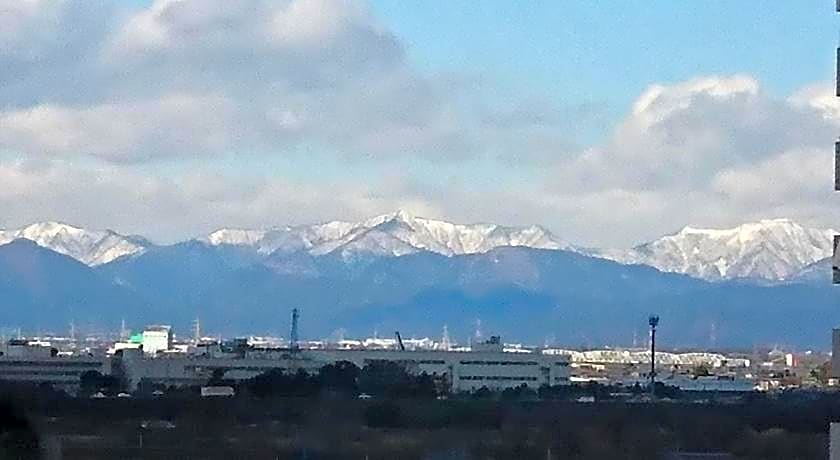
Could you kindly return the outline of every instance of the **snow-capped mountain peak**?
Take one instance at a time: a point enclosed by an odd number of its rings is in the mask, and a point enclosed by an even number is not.
[[[211,233],[203,240],[213,245],[220,245],[224,244],[237,245],[245,245],[250,246],[256,244],[265,237],[267,231],[263,230],[233,229],[226,228],[222,228]]]
[[[688,226],[675,233],[625,251],[602,251],[601,256],[625,263],[634,263],[650,265],[664,271],[680,273],[711,280],[742,278],[755,278],[769,280],[784,280],[794,276],[805,267],[831,254],[833,230],[807,228],[789,219],[766,219],[725,229],[713,229]]]
[[[142,238],[125,236],[110,230],[88,230],[60,222],[48,221],[32,224],[18,229],[0,230],[0,244],[5,244],[17,239],[28,239],[41,246],[66,255],[90,266],[99,265],[110,262],[124,256],[142,253],[151,245]]]
[[[374,227],[380,224],[391,221],[406,222],[406,223],[414,221],[418,217],[413,213],[404,209],[400,209],[393,212],[380,215],[373,217],[362,222],[361,225],[368,227]]]
[[[255,247],[260,253],[270,253],[278,250],[286,252],[305,250],[314,255],[339,254],[345,259],[351,259],[361,253],[380,256],[399,256],[421,251],[428,251],[448,256],[486,252],[499,246],[522,246],[544,249],[566,249],[570,247],[542,227],[505,227],[494,224],[457,224],[445,221],[419,217],[403,209],[355,223],[337,221],[307,226],[279,227],[265,231],[243,230],[218,230],[204,239],[212,244],[234,244]]]
[[[586,250],[571,246],[540,226],[509,227],[490,223],[462,224],[418,216],[410,212],[401,210],[355,222],[333,221],[311,225],[280,226],[266,229],[221,228],[199,239],[212,246],[233,245],[251,248],[264,257],[273,254],[282,258],[294,254],[312,256],[334,255],[345,261],[363,260],[372,257],[397,257],[424,251],[449,256],[483,253],[504,246],[570,250],[613,260],[621,263],[650,265],[663,271],[679,273],[709,280],[749,278],[774,281],[793,280],[807,267],[831,255],[833,230],[805,227],[790,219],[766,219],[729,228],[704,228],[700,226],[687,226],[671,234],[627,250]],[[140,237],[125,236],[110,230],[90,230],[59,222],[50,221],[32,224],[18,229],[0,230],[0,245],[18,239],[28,239],[41,246],[72,257],[90,266],[105,264],[125,256],[143,254],[152,244]]]

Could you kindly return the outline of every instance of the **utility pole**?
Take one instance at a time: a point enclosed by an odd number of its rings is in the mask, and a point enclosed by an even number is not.
[[[656,314],[649,317],[650,335],[650,369],[649,380],[650,378],[649,388],[651,396],[655,397],[655,379],[656,375],[655,362],[656,333],[656,329],[659,323],[659,318]]]

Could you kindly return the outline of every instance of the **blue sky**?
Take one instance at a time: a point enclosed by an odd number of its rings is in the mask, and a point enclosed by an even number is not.
[[[709,0],[699,1],[636,0],[632,1],[485,1],[408,2],[396,0],[374,0],[372,7],[377,16],[398,34],[406,44],[412,61],[428,72],[469,72],[479,75],[488,75],[524,92],[539,92],[560,102],[575,104],[594,104],[605,107],[614,121],[626,111],[639,93],[651,83],[682,81],[701,74],[745,73],[757,77],[769,91],[784,95],[812,81],[833,79],[834,61],[831,51],[837,43],[838,23],[829,1],[803,2]]]
[[[592,126],[586,137],[590,142],[605,134],[629,108],[636,97],[651,83],[684,81],[700,74],[751,74],[760,80],[766,90],[783,95],[814,81],[833,79],[834,59],[831,50],[837,45],[840,29],[830,1],[802,2],[712,0],[696,1],[637,0],[592,2],[580,0],[511,2],[499,0],[478,2],[465,0],[431,1],[372,0],[369,5],[377,19],[400,38],[413,64],[429,74],[447,73],[464,74],[491,80],[506,89],[493,95],[503,101],[524,93],[550,98],[559,104],[596,106],[604,117]]]
[[[403,207],[420,215],[464,222],[489,221],[512,225],[540,224],[576,244],[626,247],[687,225],[723,227],[763,218],[791,217],[807,225],[837,227],[830,187],[831,145],[840,129],[840,105],[831,94],[838,29],[832,2],[710,1],[553,1],[241,0],[167,0],[106,3],[79,1],[33,2],[0,0],[0,180],[0,227],[13,227],[40,220],[59,220],[95,228],[108,227],[169,242],[224,227],[262,227],[336,219],[355,220]]]

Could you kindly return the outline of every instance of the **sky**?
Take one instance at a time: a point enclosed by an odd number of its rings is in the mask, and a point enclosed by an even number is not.
[[[171,242],[227,227],[255,228],[335,220],[357,220],[403,208],[417,215],[454,221],[544,226],[566,241],[588,246],[627,247],[685,227],[727,227],[764,218],[789,217],[806,225],[839,228],[832,186],[832,144],[840,129],[840,105],[832,95],[838,30],[832,2],[644,1],[473,1],[177,0],[114,2],[55,0],[0,0],[0,227],[11,228],[46,219],[145,235],[159,242]]]

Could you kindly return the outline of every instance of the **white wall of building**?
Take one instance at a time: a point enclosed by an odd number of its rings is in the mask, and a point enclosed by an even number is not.
[[[248,379],[274,368],[280,368],[292,371],[303,369],[309,372],[316,372],[322,366],[342,361],[352,362],[360,368],[374,361],[393,361],[403,364],[411,372],[427,374],[446,379],[453,391],[470,391],[486,387],[493,389],[513,388],[524,384],[534,389],[544,385],[568,384],[570,373],[567,357],[546,355],[537,353],[471,352],[374,350],[303,350],[292,357],[288,354],[266,355],[250,354],[243,358],[227,358],[172,356],[154,358],[144,357],[138,352],[125,349],[123,359],[125,372],[133,389],[143,380],[170,385],[197,385],[206,383],[216,369],[224,370],[224,377],[236,380]]]
[[[144,352],[148,354],[153,355],[159,352],[168,350],[171,346],[172,342],[171,329],[164,327],[150,327],[143,331],[142,338],[142,344]]]

